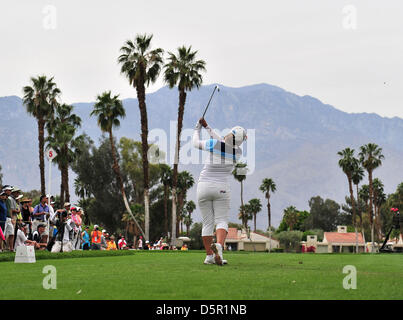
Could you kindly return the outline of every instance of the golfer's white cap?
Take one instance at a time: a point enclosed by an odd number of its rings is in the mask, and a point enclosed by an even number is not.
[[[231,129],[231,133],[234,134],[235,138],[235,143],[238,147],[239,146],[247,139],[246,131],[243,127],[239,126],[236,126]]]
[[[104,229],[103,228],[102,233],[106,233],[106,230]]]

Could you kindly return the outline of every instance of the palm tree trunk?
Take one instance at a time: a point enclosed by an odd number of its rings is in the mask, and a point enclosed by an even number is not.
[[[164,209],[165,227],[165,232],[167,236],[169,231],[168,222],[168,185],[165,185],[164,188]]]
[[[143,170],[144,186],[144,198],[145,220],[145,240],[149,240],[149,165],[147,155],[148,157],[148,121],[146,105],[145,101],[146,99],[145,94],[144,79],[139,79],[136,87],[141,119],[141,125],[142,155]]]
[[[269,192],[267,192],[266,196],[268,203],[267,202],[268,214],[268,226],[270,230],[271,224],[271,211],[270,200],[270,196]]]
[[[145,235],[146,239],[149,239],[149,228],[150,222],[149,203],[149,190],[150,189],[146,188],[144,190],[144,196],[145,222]]]
[[[64,189],[66,202],[70,202],[69,184],[68,169],[68,165],[65,165],[63,169],[64,173]]]
[[[351,176],[347,175],[348,179],[350,195],[350,199],[352,204],[353,218],[352,216],[353,223],[354,229],[355,227],[356,243],[356,253],[358,253],[358,235],[356,223],[356,210],[355,201],[353,193],[352,181]]]
[[[176,213],[177,207],[176,209],[177,201],[176,187],[172,187],[172,209],[171,216],[172,214],[171,221],[171,229],[172,233],[171,238],[171,245],[175,245],[176,243],[176,235],[177,237],[176,230]]]
[[[374,252],[374,228],[373,209],[373,192],[372,171],[370,170],[368,171],[369,181],[369,209],[371,228],[371,241],[372,245],[371,248],[371,252]]]
[[[241,181],[241,203],[242,209],[244,205],[243,198],[243,181]]]
[[[59,168],[61,176],[60,193],[60,206],[63,207],[65,202],[64,189],[64,179],[63,170],[62,166],[59,166]]]
[[[135,218],[128,203],[124,188],[123,181],[121,176],[120,169],[117,159],[116,151],[113,138],[112,131],[111,129],[109,133],[112,155],[114,163],[113,165],[113,169],[117,178],[119,187],[120,187],[124,203],[126,209],[133,219],[135,223],[144,237],[145,237],[144,233],[142,229]]]
[[[66,202],[70,202],[69,184],[68,167],[69,169],[68,163],[67,163],[63,166],[64,176],[64,189]],[[68,153],[68,147],[66,144],[63,149],[67,159]]]
[[[363,228],[363,224],[362,213],[360,209],[359,210],[360,206],[359,189],[359,187],[357,183],[356,185],[357,203],[357,212],[359,216],[360,222],[360,229],[363,237],[364,243],[365,246],[365,237]]]
[[[269,193],[267,193],[267,197],[268,201],[267,205],[268,211],[268,224],[269,228],[268,226],[269,236],[269,254],[271,251],[271,244],[272,246],[271,241],[272,241],[271,238],[271,210],[270,201],[270,197]]]
[[[182,88],[179,92],[178,120],[177,125],[176,142],[175,151],[175,155],[173,168],[172,191],[172,222],[174,223],[172,226],[172,236],[171,240],[173,243],[176,241],[177,229],[178,229],[177,222],[177,206],[175,202],[176,198],[176,194],[178,171],[179,158],[180,144],[180,139],[182,128],[183,122],[184,108],[186,100],[186,93]],[[174,193],[175,190],[175,195]]]
[[[177,206],[177,211],[181,213],[184,205],[184,197],[183,192],[179,192],[177,196],[178,201]],[[181,215],[177,215],[176,227],[176,231],[178,235],[180,231],[179,228],[179,224],[180,224],[182,220]]]
[[[46,194],[45,181],[45,175],[44,154],[44,131],[45,121],[42,119],[38,119],[38,131],[39,151],[39,158],[40,176],[41,190],[41,194],[44,195]]]
[[[256,232],[256,215],[254,212],[253,216],[254,214],[254,232]]]

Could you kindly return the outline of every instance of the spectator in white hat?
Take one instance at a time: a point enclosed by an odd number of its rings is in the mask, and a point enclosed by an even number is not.
[[[101,241],[101,250],[106,250],[108,246],[106,240],[106,230],[104,229],[102,230]]]

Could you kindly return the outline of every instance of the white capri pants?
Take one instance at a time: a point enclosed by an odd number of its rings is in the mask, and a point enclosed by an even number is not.
[[[73,249],[72,243],[69,241],[63,241],[63,248],[61,248],[61,241],[55,241],[55,242],[53,246],[51,251],[52,253],[61,252],[61,249],[63,249],[63,252],[71,252]]]
[[[202,236],[213,236],[214,232],[214,227],[216,224],[216,229],[225,229],[228,233],[228,226],[230,206],[230,187],[228,184],[224,184],[209,182],[202,182],[204,181],[198,183],[197,190],[197,198],[202,218]]]

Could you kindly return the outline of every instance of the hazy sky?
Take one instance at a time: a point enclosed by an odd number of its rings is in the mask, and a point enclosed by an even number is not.
[[[153,47],[160,47],[171,52],[181,45],[190,45],[199,51],[199,57],[207,62],[207,72],[204,77],[204,84],[217,83],[233,87],[238,87],[259,83],[273,84],[300,95],[308,94],[347,112],[374,112],[387,117],[397,116],[403,117],[402,103],[403,99],[403,22],[402,18],[403,4],[402,0],[374,1],[312,0],[279,1],[257,0],[240,1],[236,0],[194,1],[188,0],[104,1],[46,0],[7,1],[1,0],[0,6],[0,95],[22,95],[22,86],[28,84],[29,78],[41,74],[52,75],[63,92],[62,99],[68,103],[94,100],[96,95],[107,89],[120,94],[122,98],[137,96],[120,72],[117,60],[119,49],[127,39],[132,38],[138,33],[154,33]],[[151,93],[165,84],[159,81],[147,90]]]

